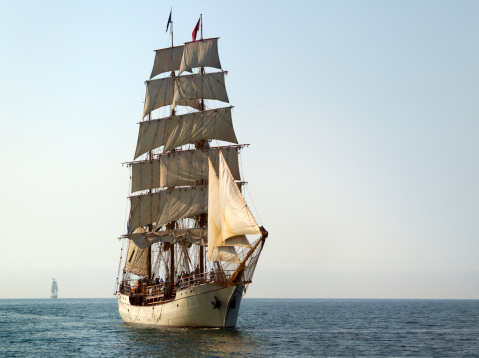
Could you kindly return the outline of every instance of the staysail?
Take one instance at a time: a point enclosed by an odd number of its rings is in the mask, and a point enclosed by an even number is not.
[[[220,152],[219,159],[219,169],[218,178],[211,160],[209,162],[208,224],[208,259],[220,261],[237,261],[233,247],[227,246],[227,240],[236,236],[250,234],[256,235],[261,235],[261,232],[229,170],[224,157]]]

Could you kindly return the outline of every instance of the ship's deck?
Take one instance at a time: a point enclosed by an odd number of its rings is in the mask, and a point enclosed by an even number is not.
[[[178,278],[173,285],[168,282],[155,283],[151,281],[149,283],[146,278],[135,280],[125,281],[121,283],[119,292],[130,297],[130,304],[135,305],[144,306],[155,305],[171,301],[176,298],[176,292],[189,288],[197,287],[209,283],[214,283],[220,286],[226,286],[234,271],[223,271],[219,272],[213,271],[199,274],[195,274],[185,277]]]

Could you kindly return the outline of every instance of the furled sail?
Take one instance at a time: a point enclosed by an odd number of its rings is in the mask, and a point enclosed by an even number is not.
[[[149,151],[164,145],[164,152],[168,151],[182,145],[192,143],[201,140],[215,139],[234,143],[238,143],[233,127],[231,113],[231,107],[227,107],[199,112],[189,113],[184,115],[168,117],[155,120],[141,122],[139,132],[136,150],[134,159]]]
[[[211,38],[213,39],[208,39],[191,42],[185,44],[179,72],[180,74],[185,71],[191,72],[191,68],[204,67],[211,67],[221,69],[221,66],[218,53],[218,38]]]
[[[208,227],[208,260],[224,260],[224,248],[227,240],[236,236],[250,234],[261,234],[260,230],[229,170],[225,160],[220,152],[219,159],[219,174],[217,178],[212,162],[209,160]],[[229,254],[233,255],[230,249]],[[234,260],[232,258],[226,261]]]
[[[153,68],[151,74],[150,79],[161,73],[169,72],[179,70],[182,63],[183,52],[184,50],[184,46],[178,46],[157,50],[155,52],[155,58]],[[184,67],[183,71],[191,72],[192,69]]]
[[[147,262],[148,256],[147,249],[138,247],[133,241],[130,241],[129,244],[125,268],[129,271],[140,276],[144,276],[148,275],[148,267]],[[134,231],[134,235],[140,235],[144,233],[144,228],[139,228]]]
[[[168,77],[146,81],[147,86],[146,88],[146,92],[143,116],[144,117],[150,113],[154,110],[158,108],[172,104],[174,97],[175,81],[173,77]],[[198,100],[189,100],[185,99],[175,103],[178,105],[183,105],[192,107],[196,109],[200,109],[200,106]]]
[[[171,221],[196,215],[202,214],[207,212],[208,199],[207,190],[207,185],[192,186],[194,187],[179,188],[168,190],[164,190],[151,194],[139,195],[130,197],[131,203],[131,209],[130,232],[138,227],[156,223],[157,229]]]
[[[191,228],[187,229],[182,229],[159,231],[147,233],[131,234],[127,237],[132,240],[141,250],[158,242],[167,242],[172,244],[176,244],[181,242],[185,242],[197,245],[207,246],[207,228]]]
[[[175,79],[175,88],[172,108],[176,106],[191,100],[198,99],[212,99],[224,102],[229,102],[225,86],[225,72],[216,72],[214,73],[210,73],[190,75],[177,77]]]
[[[239,147],[228,147],[224,148],[215,148],[175,152],[159,156],[158,160],[136,162],[132,163],[132,193],[143,190],[164,187],[168,187],[192,185],[198,180],[208,180],[208,156],[212,160],[215,170],[218,171],[219,167],[219,152],[220,150],[225,158],[235,180],[241,179],[239,171],[238,158],[238,153]]]

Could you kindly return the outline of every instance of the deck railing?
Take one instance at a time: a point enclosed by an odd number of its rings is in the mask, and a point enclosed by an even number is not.
[[[160,301],[167,301],[175,298],[176,291],[187,288],[199,286],[208,283],[215,283],[221,285],[225,285],[234,272],[233,270],[223,271],[212,271],[199,274],[194,274],[184,277],[180,277],[175,281],[174,285],[170,285],[168,281],[154,284],[149,283],[149,284],[141,279],[137,280],[133,279],[123,281],[120,286],[120,293],[132,296],[141,296],[145,298],[145,303],[148,304]]]

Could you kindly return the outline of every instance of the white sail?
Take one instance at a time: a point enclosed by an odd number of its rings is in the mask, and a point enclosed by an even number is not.
[[[234,247],[230,246],[220,246],[218,247],[208,248],[208,260],[229,262],[239,264],[240,262],[239,258],[236,251]]]
[[[147,262],[148,256],[147,249],[143,248],[139,248],[133,241],[130,241],[129,244],[125,268],[129,271],[140,276],[144,276],[148,275],[148,267]],[[141,234],[145,231],[141,228],[139,228],[134,231],[135,234]]]
[[[227,246],[247,247],[251,247],[251,246],[245,235],[238,235],[240,236],[235,236],[227,239],[224,241],[224,245]]]
[[[235,180],[241,180],[239,169],[238,160],[238,148],[212,148],[208,149],[181,152],[160,156],[160,187],[168,187],[194,184],[198,180],[208,180],[209,173],[208,166],[208,156],[212,160],[214,168],[219,169],[219,152],[221,151],[226,160]]]
[[[172,190],[164,190],[151,194],[139,195],[130,197],[131,203],[131,209],[130,232],[138,227],[156,223],[156,229],[170,222],[178,219],[206,213],[208,200],[207,189],[207,185],[199,185],[193,187],[170,189]]]
[[[161,156],[159,160],[146,161],[136,162],[131,164],[132,170],[132,182],[131,193],[147,189],[160,188],[160,164]]]
[[[176,106],[191,100],[200,99],[212,99],[225,102],[229,102],[225,86],[224,72],[218,72],[214,73],[210,73],[182,76],[175,78],[175,88],[172,108]]]
[[[132,170],[132,193],[143,190],[164,187],[169,187],[193,185],[199,180],[208,180],[208,156],[212,159],[216,172],[219,168],[219,157],[218,153],[220,149],[225,158],[235,180],[241,180],[239,171],[238,158],[238,147],[228,147],[226,148],[215,148],[174,152],[166,155],[162,155],[157,159],[150,161],[145,161],[135,162],[131,164]]]
[[[204,67],[211,67],[221,69],[221,66],[218,53],[218,38],[213,38],[186,43],[184,47],[183,54],[179,71],[180,74],[185,71],[191,72],[191,68]]]
[[[155,120],[141,122],[139,130],[137,145],[134,158],[136,158],[149,151],[164,145],[164,152],[168,151],[182,145],[192,143],[201,140],[215,139],[238,144],[232,122],[231,107],[227,107],[199,112],[189,113],[184,115],[168,117]]]
[[[154,110],[158,108],[172,104],[173,102],[175,86],[175,81],[173,77],[168,77],[146,81],[147,86],[146,88],[145,103],[144,105],[143,118]],[[190,99],[192,100],[187,99],[176,102],[176,105],[181,105],[188,106],[192,107],[196,109],[200,109],[200,106],[198,100]]]
[[[150,77],[150,79],[161,73],[169,72],[179,70],[182,63],[183,52],[184,50],[184,46],[177,46],[163,49],[155,51],[155,58],[153,68]],[[191,69],[187,69],[186,66],[183,71],[191,72]]]
[[[209,160],[209,191],[208,198],[209,202],[208,207],[208,260],[220,260],[220,251],[213,250],[213,248],[225,247],[227,239],[240,235],[253,234],[262,235],[259,227],[249,209],[227,166],[225,159],[220,152],[219,174],[217,178],[212,162]]]
[[[127,236],[131,240],[141,249],[148,247],[157,242],[167,242],[172,244],[176,244],[181,242],[185,242],[197,245],[206,246],[207,244],[207,230],[204,228],[191,228],[187,229],[180,229],[163,231],[159,231],[147,233],[133,234]]]

